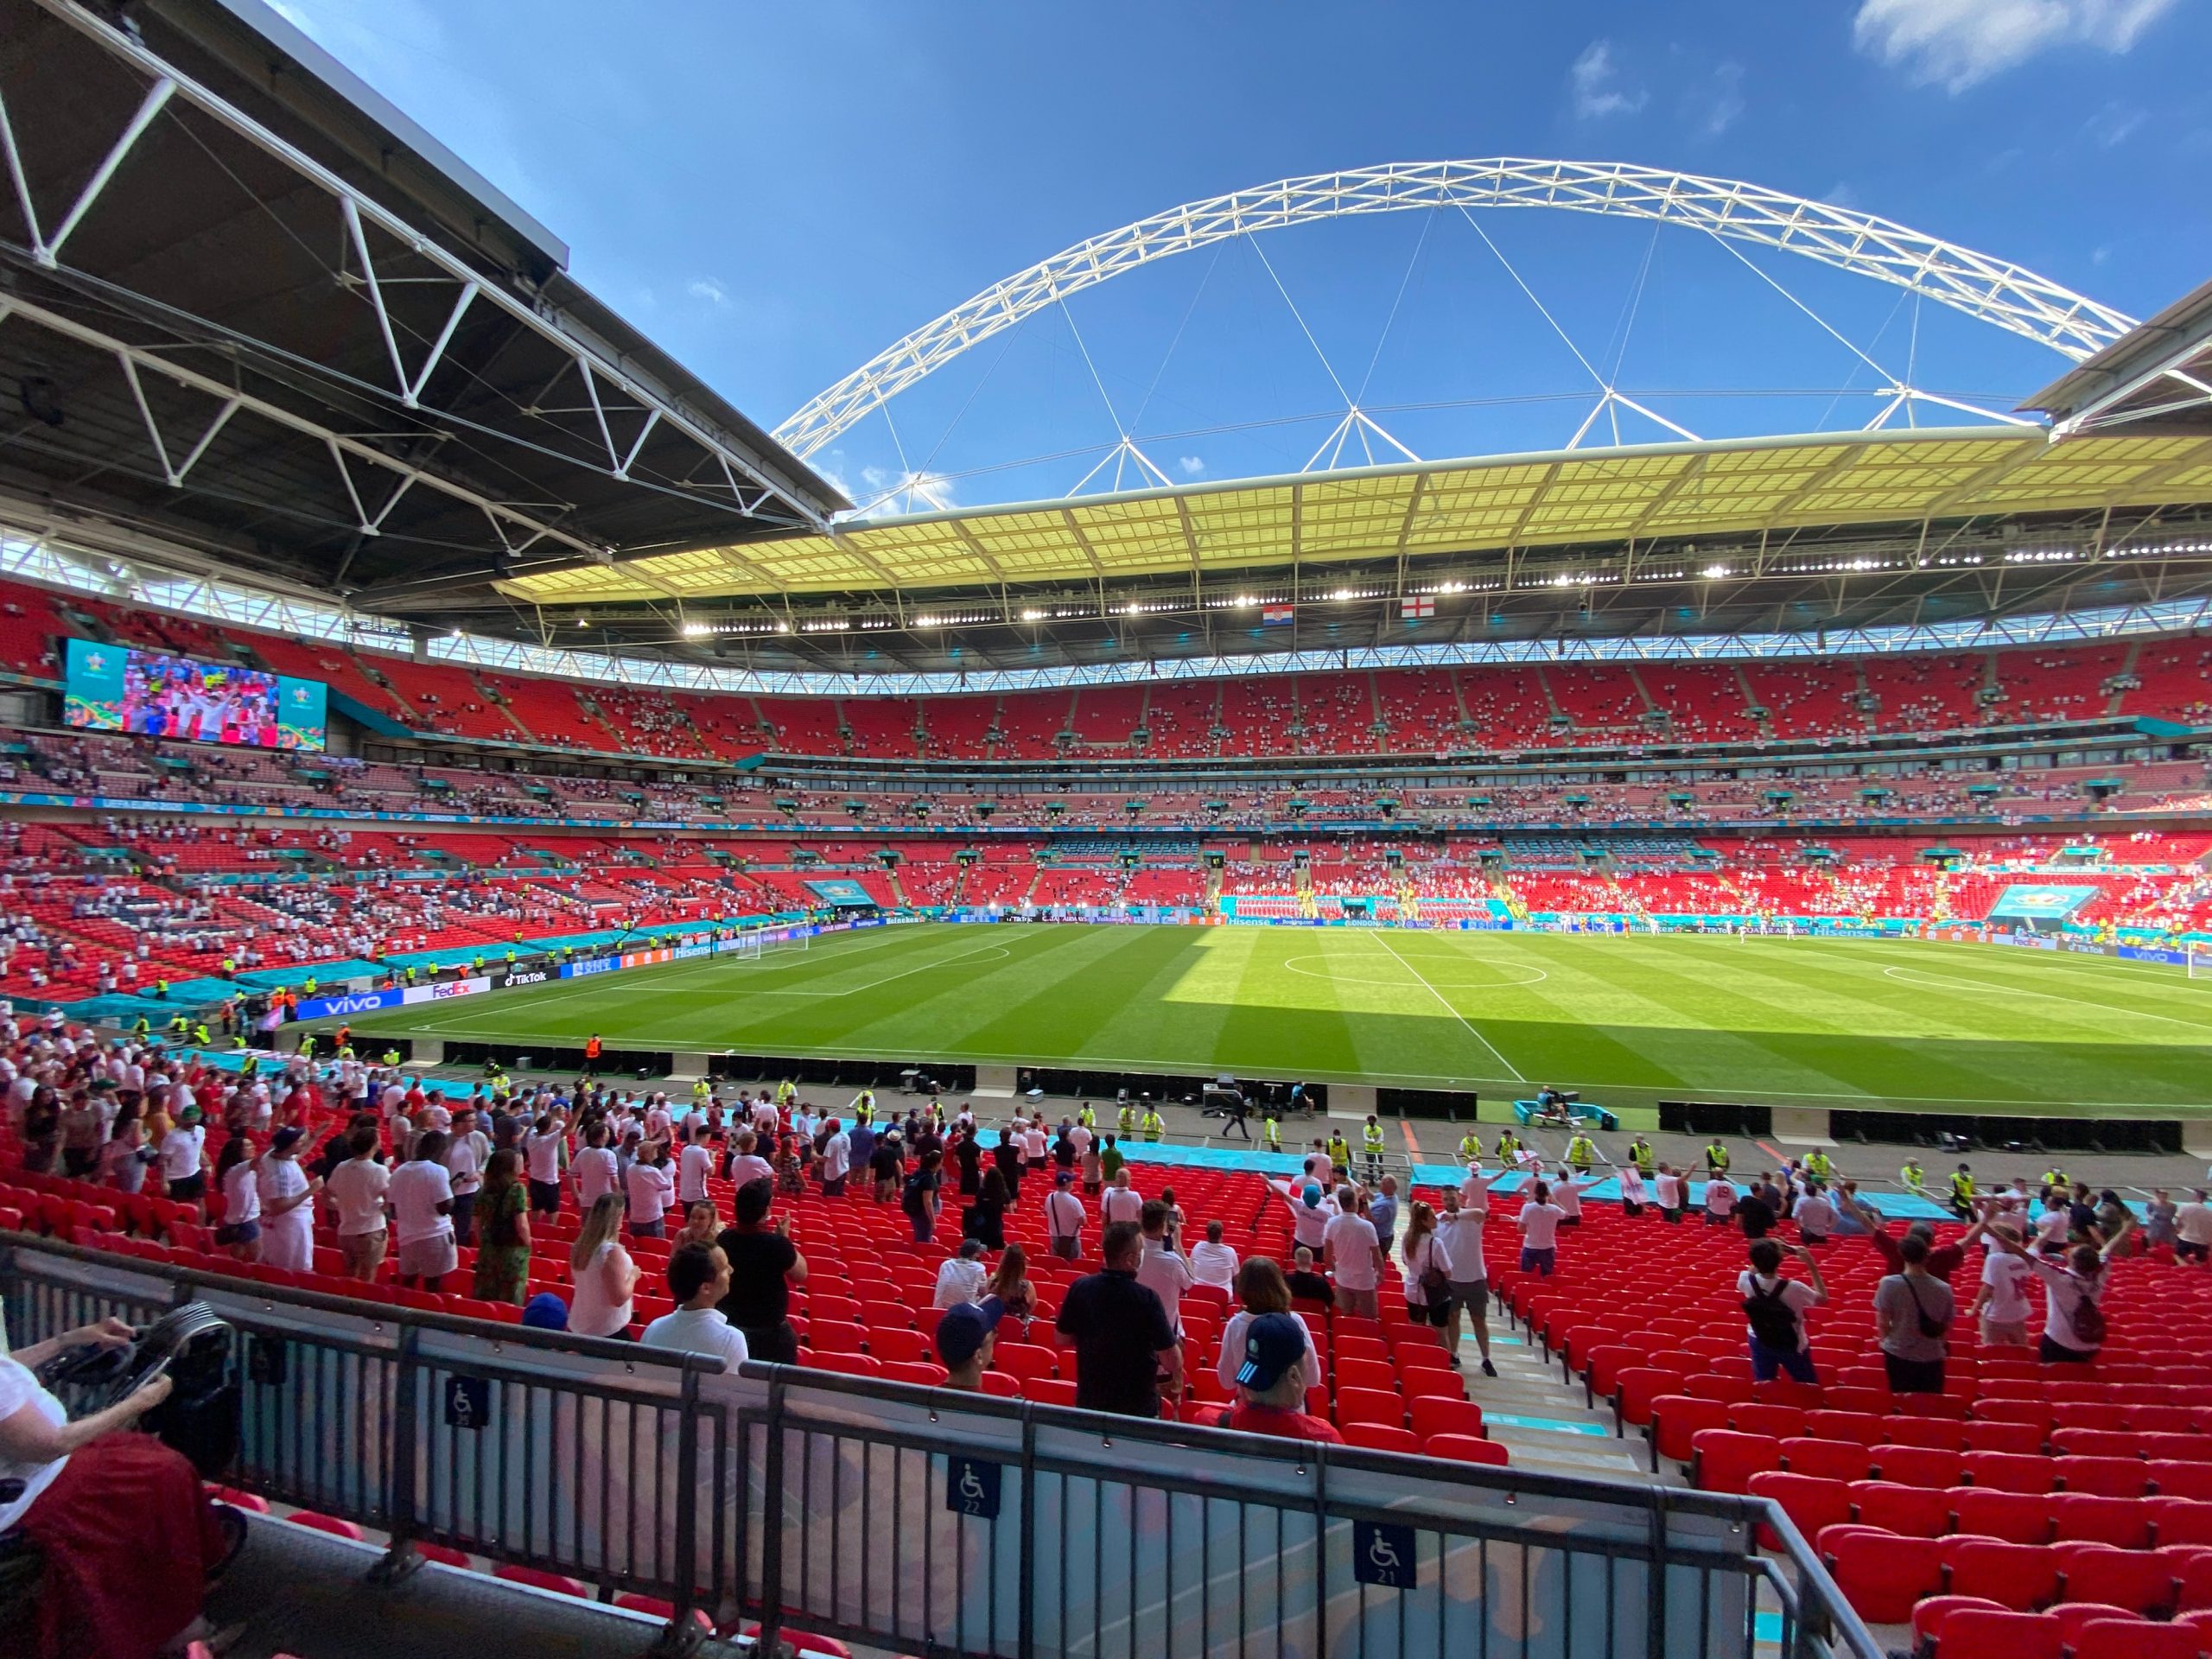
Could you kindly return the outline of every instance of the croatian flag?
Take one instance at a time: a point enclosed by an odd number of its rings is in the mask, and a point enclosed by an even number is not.
[[[1410,621],[1430,618],[1435,614],[1435,601],[1432,596],[1406,596],[1402,599],[1401,606],[1402,620]]]
[[[1262,607],[1261,618],[1263,626],[1285,626],[1292,624],[1294,620],[1294,611],[1293,606],[1287,604],[1269,604]]]

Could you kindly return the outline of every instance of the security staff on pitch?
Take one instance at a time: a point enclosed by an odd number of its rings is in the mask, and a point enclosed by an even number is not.
[[[1472,1128],[1460,1138],[1458,1149],[1461,1164],[1471,1164],[1478,1160],[1481,1155],[1482,1147],[1478,1132]]]
[[[1578,1175],[1587,1175],[1597,1159],[1597,1150],[1592,1141],[1585,1134],[1579,1132],[1569,1140],[1566,1153],[1567,1160]]]
[[[1283,1149],[1279,1119],[1273,1116],[1268,1116],[1263,1118],[1262,1145],[1268,1151],[1279,1153]]]
[[[1164,1121],[1155,1108],[1147,1106],[1141,1121],[1141,1130],[1146,1141],[1157,1143],[1162,1140],[1165,1128]]]
[[[1510,1128],[1501,1131],[1496,1142],[1495,1155],[1500,1162],[1510,1166],[1517,1158],[1521,1147],[1517,1135]]]
[[[1649,1179],[1654,1174],[1656,1165],[1656,1152],[1642,1135],[1638,1135],[1632,1141],[1628,1150],[1630,1161],[1641,1174]]]
[[[1707,1170],[1712,1173],[1724,1176],[1727,1174],[1731,1165],[1730,1155],[1717,1135],[1705,1150],[1705,1160]]]
[[[1808,1154],[1803,1161],[1803,1166],[1807,1174],[1824,1183],[1829,1181],[1833,1175],[1833,1160],[1823,1151],[1816,1148]]]
[[[1335,1167],[1340,1172],[1348,1171],[1351,1166],[1351,1147],[1339,1128],[1332,1130],[1326,1142],[1325,1149]]]
[[[1925,1196],[1924,1180],[1926,1173],[1916,1157],[1908,1157],[1899,1171],[1900,1184],[1907,1192]]]
[[[1949,1179],[1952,1208],[1963,1219],[1972,1219],[1974,1215],[1974,1182],[1967,1165],[1961,1162]]]
[[[1384,1134],[1376,1116],[1370,1113],[1366,1118],[1362,1132],[1362,1144],[1370,1179],[1379,1178],[1382,1168],[1382,1160],[1386,1144]]]

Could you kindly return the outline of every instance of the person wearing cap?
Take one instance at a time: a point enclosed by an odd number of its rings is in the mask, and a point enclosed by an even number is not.
[[[1342,1437],[1332,1424],[1303,1411],[1307,1389],[1316,1379],[1308,1376],[1310,1336],[1304,1324],[1294,1313],[1260,1313],[1245,1329],[1243,1358],[1235,1376],[1236,1404],[1223,1413],[1217,1426],[1236,1431],[1342,1445]]]
[[[982,1262],[986,1249],[981,1241],[970,1237],[962,1242],[957,1254],[941,1265],[936,1282],[933,1306],[941,1309],[974,1301],[981,1297],[988,1275]]]
[[[1104,1269],[1078,1280],[1068,1288],[1056,1322],[1056,1331],[1075,1348],[1077,1362],[1077,1405],[1083,1408],[1145,1418],[1160,1416],[1162,1381],[1171,1396],[1179,1396],[1184,1389],[1181,1345],[1156,1293],[1137,1281],[1142,1237],[1136,1224],[1118,1221],[1106,1228],[1102,1245]]]
[[[997,1297],[986,1297],[978,1302],[965,1302],[944,1310],[938,1321],[933,1344],[939,1362],[949,1374],[941,1387],[959,1391],[981,1392],[982,1372],[988,1368],[995,1351],[995,1331],[1003,1315],[1003,1306]]]
[[[556,1292],[545,1291],[535,1294],[523,1308],[520,1322],[524,1327],[555,1332],[566,1332],[569,1328],[569,1306]]]
[[[315,1195],[322,1183],[307,1175],[297,1162],[297,1150],[304,1132],[296,1126],[277,1129],[257,1164],[256,1179],[259,1196],[263,1236],[262,1261],[264,1265],[293,1271],[312,1271]]]
[[[1081,1199],[1073,1191],[1073,1171],[1064,1168],[1056,1172],[1054,1189],[1046,1196],[1044,1207],[1050,1252],[1054,1257],[1071,1262],[1081,1259],[1081,1234],[1087,1217]]]

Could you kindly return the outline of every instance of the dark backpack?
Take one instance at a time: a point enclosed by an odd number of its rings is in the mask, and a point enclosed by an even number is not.
[[[925,1175],[918,1172],[906,1179],[902,1190],[900,1201],[902,1209],[910,1217],[921,1215],[926,1208],[925,1195],[927,1189]]]
[[[2090,1297],[2091,1282],[2075,1274],[2075,1282],[2082,1293],[2071,1312],[2069,1323],[2073,1337],[2087,1349],[2094,1349],[2101,1345],[2107,1336],[2107,1322],[2100,1307]]]
[[[1798,1345],[1798,1325],[1796,1317],[1784,1299],[1784,1281],[1778,1280],[1771,1292],[1761,1290],[1754,1275],[1751,1294],[1741,1303],[1754,1339],[1770,1349],[1794,1352]]]

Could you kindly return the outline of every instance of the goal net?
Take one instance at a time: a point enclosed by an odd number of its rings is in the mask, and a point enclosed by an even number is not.
[[[2191,979],[2212,978],[2212,945],[2191,944],[2184,946],[2187,976]]]
[[[727,959],[758,963],[767,954],[779,954],[794,950],[804,951],[807,947],[807,935],[756,931],[741,934],[721,943],[720,954]]]

